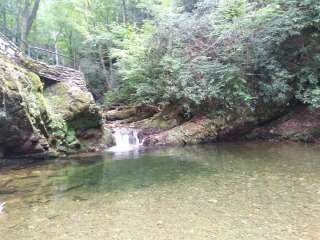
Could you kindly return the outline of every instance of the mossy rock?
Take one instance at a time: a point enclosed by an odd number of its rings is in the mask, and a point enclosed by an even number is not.
[[[317,138],[319,138],[320,136],[320,128],[316,127],[315,127],[313,128],[312,128],[307,131],[308,133],[309,134],[314,137]]]
[[[55,149],[66,151],[79,148],[81,145],[77,139],[75,134],[78,129],[99,128],[102,123],[101,113],[95,104],[91,94],[85,89],[71,82],[59,84],[50,87],[51,90],[56,89],[47,98],[45,92],[45,87],[39,76],[30,70],[40,70],[34,69],[32,63],[28,61],[22,61],[22,67],[18,65],[4,56],[0,54],[0,139],[1,151],[5,154],[21,154],[30,156],[33,154],[38,154],[51,152]],[[77,80],[84,84],[84,80]]]
[[[106,120],[111,121],[122,120],[131,118],[136,116],[136,108],[134,107],[130,107],[126,108],[120,108],[106,112]]]
[[[0,56],[0,99],[2,99],[1,110],[3,117],[1,120],[0,133],[0,143],[3,147],[5,153],[24,154],[44,152],[48,151],[49,147],[47,139],[46,122],[48,118],[48,114],[46,108],[45,100],[42,94],[42,84],[40,80],[37,76],[18,66],[15,63],[3,56]]]
[[[157,134],[148,136],[145,140],[145,144],[148,145],[190,145],[202,143],[207,142],[215,141],[218,135],[218,132],[224,123],[204,117],[199,117],[193,119],[178,126]]]

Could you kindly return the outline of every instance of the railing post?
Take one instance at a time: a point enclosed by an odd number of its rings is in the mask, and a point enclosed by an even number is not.
[[[58,50],[57,42],[56,41],[54,48],[55,46],[55,64],[58,65],[59,65],[59,61]]]
[[[74,67],[72,68],[77,69],[78,65],[77,57],[76,52],[76,50],[73,46],[73,65]]]
[[[22,48],[17,47],[18,41],[17,43],[18,38],[17,34],[13,35],[10,31],[10,30],[5,29],[7,30],[0,29],[0,37],[1,37],[8,41],[8,43],[13,44],[12,46],[17,50],[21,52],[29,57],[39,61],[40,60],[47,62],[47,64],[54,64],[59,65],[59,61],[61,62],[62,66],[67,65],[72,68],[81,70],[80,65],[77,59],[75,48],[73,51],[73,56],[67,56],[63,54],[59,54],[58,48],[56,44],[53,52],[52,48],[42,48],[30,45],[29,44],[25,42],[20,40]],[[5,45],[4,47],[6,52],[6,48],[10,47],[12,45]],[[16,44],[15,42],[14,44],[13,40],[16,39]],[[61,57],[63,59],[58,59]]]

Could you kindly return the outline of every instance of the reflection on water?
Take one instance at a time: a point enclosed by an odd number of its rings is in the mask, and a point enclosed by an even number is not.
[[[0,171],[0,203],[7,202],[0,218],[0,232],[1,240],[14,239],[144,239],[193,239],[238,239],[279,239],[283,240],[307,239],[320,239],[320,148],[316,146],[293,144],[280,145],[263,143],[251,143],[249,144],[228,144],[221,146],[197,146],[181,148],[165,148],[141,151],[138,155],[136,151],[121,155],[108,153],[104,156],[81,156],[70,159],[58,160],[6,170]]]

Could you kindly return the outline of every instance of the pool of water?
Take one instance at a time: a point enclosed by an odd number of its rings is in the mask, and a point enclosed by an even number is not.
[[[258,240],[263,239],[278,240],[320,240],[320,147],[313,145],[256,143],[213,145],[174,148],[165,148],[116,154],[112,153],[96,156],[81,156],[0,170],[0,202],[6,202],[4,210],[0,216],[0,240],[58,239],[69,240],[113,239],[126,240],[204,240],[208,239],[229,240]]]

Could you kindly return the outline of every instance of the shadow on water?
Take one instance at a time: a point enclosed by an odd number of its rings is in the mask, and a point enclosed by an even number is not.
[[[0,178],[0,201],[7,201],[18,196],[36,202],[40,200],[66,196],[75,192],[83,194],[94,192],[104,193],[124,191],[129,191],[135,189],[139,189],[157,184],[171,183],[184,176],[207,174],[217,171],[214,167],[209,167],[201,161],[197,161],[193,150],[186,148],[178,149],[158,149],[154,151],[130,152],[123,155],[116,155],[108,153],[102,156],[81,157],[52,161],[47,161],[42,163],[18,167],[8,171],[2,171]]]
[[[73,161],[63,168],[57,171],[58,176],[55,176],[55,184],[60,185],[76,186],[80,184],[85,191],[104,192],[125,191],[147,187],[156,184],[160,184],[171,183],[184,176],[193,176],[205,174],[211,174],[217,171],[213,163],[210,167],[202,162],[193,161],[177,156],[171,156],[162,152],[161,154],[153,154],[143,153],[137,158],[131,158],[130,156],[113,158],[109,153],[102,157],[98,157],[95,162],[89,161]]]
[[[215,174],[220,176],[245,175],[252,175],[262,172],[275,172],[283,171],[286,175],[292,171],[298,175],[302,172],[319,170],[319,161],[313,156],[318,156],[319,148],[295,144],[282,146],[263,143],[253,144],[233,144],[197,146],[174,148],[146,149],[140,152],[129,152],[120,156],[110,153],[101,156],[81,157],[76,157],[66,160],[49,161],[21,169],[1,173],[0,180],[0,201],[6,201],[18,196],[36,201],[47,198],[68,196],[74,194],[83,194],[87,196],[91,193],[108,193],[126,191],[131,191],[155,185],[171,184],[179,180],[192,180],[193,178],[210,176]],[[308,164],[304,163],[301,159],[308,159]]]
[[[143,149],[139,152],[133,151],[120,154],[107,153],[99,156],[88,155],[74,156],[67,159],[52,160],[30,165],[23,165],[16,169],[0,170],[0,203],[7,202],[0,217],[0,234],[4,240],[23,239],[148,239],[269,239],[319,239],[318,225],[320,213],[319,191],[320,181],[320,149],[318,145],[254,143],[240,143],[236,144],[208,145],[175,148]]]

